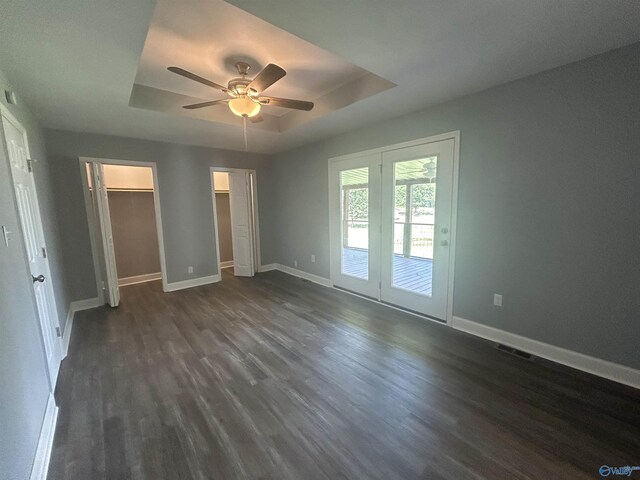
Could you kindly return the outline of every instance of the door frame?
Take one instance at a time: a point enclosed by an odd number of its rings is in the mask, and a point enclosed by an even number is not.
[[[99,257],[98,242],[103,240],[97,236],[97,220],[94,215],[93,211],[93,207],[89,193],[89,186],[85,163],[100,163],[104,165],[114,165],[140,167],[149,167],[152,169],[153,181],[153,192],[154,204],[161,270],[163,291],[167,292],[167,274],[161,210],[158,178],[157,171],[157,164],[153,162],[89,157],[79,157],[79,165],[82,182],[86,213],[89,227],[90,239],[96,282],[96,286],[100,303],[104,304],[104,292],[102,288],[102,269],[100,265]]]
[[[63,333],[61,330],[61,325],[50,266],[49,251],[42,221],[41,208],[41,204],[34,172],[32,169],[32,178],[37,207],[37,215],[42,235],[43,246],[45,249],[46,271],[45,273],[51,289],[51,307],[54,312],[50,312],[54,317],[56,321],[56,325],[51,325],[56,334],[56,348],[58,356],[57,361],[58,363],[54,379],[47,363],[47,375],[49,379],[51,392],[54,391],[59,373],[60,364],[66,355],[64,350],[63,339]],[[33,161],[31,155],[27,129],[24,126],[4,105],[0,103],[0,141],[8,162],[11,162],[8,150],[8,146],[2,123],[2,116],[6,117],[20,132],[23,137],[27,158]],[[16,209],[17,220],[24,249],[26,241],[24,230],[20,216]],[[42,330],[40,317],[38,319],[38,324],[40,331],[43,350],[43,354],[46,353],[45,344],[45,334]],[[9,173],[12,190],[12,195],[14,199],[16,194],[14,180],[10,164],[9,166]],[[34,292],[31,288],[31,294],[34,302],[35,312],[39,315]],[[28,271],[30,271],[27,258],[23,256]]]
[[[215,195],[214,172],[222,172],[226,173],[237,172],[248,172],[253,176],[252,189],[253,204],[252,202],[253,214],[254,258],[254,271],[257,273],[261,264],[261,251],[259,227],[258,199],[257,178],[257,173],[255,169],[249,169],[222,167],[215,167],[209,167],[209,175],[211,188],[214,223],[214,240],[216,252],[217,266],[218,264],[217,273],[221,280],[222,269],[220,257],[219,238],[216,200]]]
[[[453,317],[453,300],[455,284],[455,268],[457,225],[457,216],[459,181],[460,130],[456,130],[409,141],[375,148],[328,158],[329,172],[329,192],[332,188],[331,165],[334,163],[370,155],[378,155],[382,157],[382,153],[425,144],[448,140],[454,140],[453,167],[453,184],[451,204],[451,215],[450,236],[449,275],[447,289],[447,305],[445,323],[450,324]],[[334,244],[330,240],[330,278],[335,287],[336,274],[333,259],[338,253]],[[330,239],[333,239],[335,235],[332,217],[333,212],[329,209]],[[422,314],[411,311],[409,312],[438,323],[443,322]]]

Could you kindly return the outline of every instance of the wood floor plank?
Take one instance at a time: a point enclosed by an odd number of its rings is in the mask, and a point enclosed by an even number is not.
[[[49,479],[491,479],[596,479],[599,466],[637,464],[640,447],[640,396],[637,391],[538,359],[528,362],[497,351],[490,343],[431,322],[277,272],[264,273],[252,278],[235,278],[227,268],[220,283],[164,294],[159,281],[122,287],[122,304],[116,309],[102,308],[77,314],[69,354],[62,367],[56,395],[60,411],[49,471]]]

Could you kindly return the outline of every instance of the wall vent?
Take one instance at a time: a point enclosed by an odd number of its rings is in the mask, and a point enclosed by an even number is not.
[[[526,360],[530,361],[534,359],[534,356],[531,354],[508,346],[503,344],[496,344],[495,348],[501,351],[517,357]]]

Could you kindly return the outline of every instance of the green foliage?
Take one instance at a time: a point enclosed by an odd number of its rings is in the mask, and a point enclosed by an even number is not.
[[[396,185],[395,190],[395,207],[403,212],[406,204],[406,192],[407,190],[405,185]]]
[[[413,185],[412,192],[412,205],[414,209],[421,208],[435,208],[435,204],[436,184],[417,184]]]
[[[347,190],[348,219],[352,220],[368,220],[368,188],[359,188],[357,189],[351,189]]]
[[[348,220],[368,220],[368,189],[365,188],[347,189]],[[413,215],[417,215],[419,212],[424,213],[424,209],[430,209],[435,207],[435,184],[416,184],[412,186],[412,199]],[[407,185],[398,185],[395,189],[395,207],[401,211],[405,209]]]

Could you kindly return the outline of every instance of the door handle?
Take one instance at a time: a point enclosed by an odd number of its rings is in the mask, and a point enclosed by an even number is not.
[[[41,274],[42,275],[38,275],[37,277],[32,275],[32,279],[33,283],[39,282],[40,283],[44,282],[45,280],[45,276]]]

